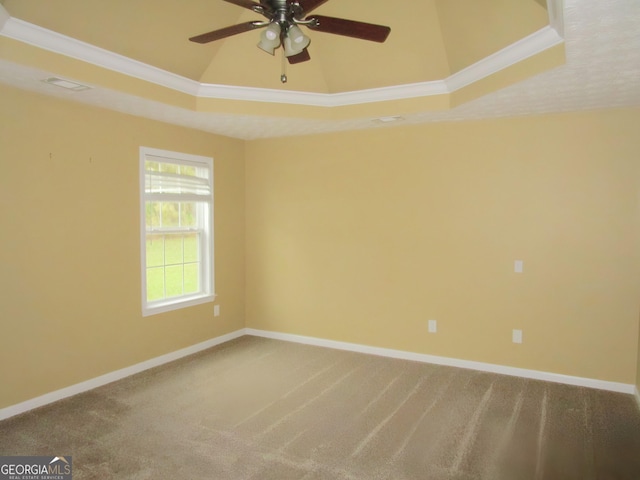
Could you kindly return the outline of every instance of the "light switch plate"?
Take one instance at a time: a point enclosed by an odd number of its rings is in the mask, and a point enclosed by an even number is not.
[[[436,333],[437,331],[437,321],[435,320],[428,320],[428,332],[431,333]]]

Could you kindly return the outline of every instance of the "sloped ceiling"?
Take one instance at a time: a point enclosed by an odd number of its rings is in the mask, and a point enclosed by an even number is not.
[[[534,104],[545,104],[544,110],[586,108],[625,104],[639,104],[638,84],[640,12],[638,0],[548,0],[517,0],[438,0],[410,1],[332,0],[319,7],[316,13],[391,26],[392,33],[384,45],[309,30],[311,62],[286,66],[289,82],[279,83],[282,61],[256,48],[259,32],[253,31],[201,46],[187,40],[190,36],[241,22],[262,19],[256,13],[221,0],[109,0],[4,0],[0,9],[0,82],[40,92],[245,139],[383,126],[378,117],[399,117],[405,123],[538,112]],[[623,55],[625,61],[617,63],[618,77],[626,79],[616,95],[606,82],[598,81],[601,92],[581,88],[581,71],[588,70],[602,76],[612,76],[597,65]],[[48,75],[71,79],[93,87],[83,92],[68,92],[42,82]],[[549,100],[559,88],[571,89],[573,105],[559,100],[557,109]],[[547,94],[533,96],[523,85],[545,84],[533,89]],[[563,71],[565,85],[548,83]],[[503,106],[498,99],[511,96]]]
[[[193,80],[206,83],[329,93],[336,93],[443,79],[456,72],[544,27],[549,21],[546,9],[534,0],[412,0],[374,1],[368,0],[330,1],[319,7],[315,13],[386,25],[393,29],[389,39],[383,44],[317,32],[307,31],[313,42],[309,48],[314,61],[288,67],[290,82],[286,85],[280,85],[280,54],[275,58],[256,48],[260,32],[252,31],[205,45],[189,42],[188,38],[197,34],[239,23],[264,18],[253,12],[221,0],[108,0],[5,0],[4,6],[11,16]]]

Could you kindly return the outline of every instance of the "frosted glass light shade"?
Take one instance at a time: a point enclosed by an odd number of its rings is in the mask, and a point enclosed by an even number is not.
[[[285,56],[289,57],[301,53],[310,43],[310,39],[304,35],[300,28],[295,25],[288,28],[287,35],[284,40]]]
[[[262,32],[260,41],[258,47],[269,54],[274,55],[275,51],[280,45],[280,35],[281,29],[279,23],[273,22]]]

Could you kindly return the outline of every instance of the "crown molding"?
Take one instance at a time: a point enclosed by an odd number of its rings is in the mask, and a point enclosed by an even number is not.
[[[553,27],[547,26],[464,69],[452,75],[445,80],[449,91],[452,92],[469,85],[511,66],[516,64],[532,56],[542,52],[563,42],[564,40]]]
[[[563,42],[562,31],[562,0],[547,0],[550,19],[550,25],[456,73],[442,80],[339,93],[329,94],[233,86],[201,83],[52,31],[10,16],[6,9],[0,4],[0,35],[17,40],[59,54],[196,97],[323,107],[335,107],[439,95],[451,93]]]
[[[549,17],[550,22],[550,26],[557,32],[560,37],[564,38],[564,0],[547,0],[547,9]]]
[[[209,84],[200,84],[197,96],[203,98],[210,98],[251,101],[273,103],[281,103],[310,106],[327,107],[335,107],[392,100],[445,94],[449,93],[445,81],[426,82],[331,94],[279,90]]]
[[[340,106],[383,101],[396,100],[439,95],[450,93],[444,80],[424,82],[371,89],[350,92],[331,94],[332,106]]]
[[[199,83],[189,79],[98,47],[18,19],[10,17],[0,29],[0,35],[32,45],[36,47],[72,58],[104,68],[188,94],[193,95],[197,94]],[[2,10],[6,11],[0,4],[0,24],[1,26]]]

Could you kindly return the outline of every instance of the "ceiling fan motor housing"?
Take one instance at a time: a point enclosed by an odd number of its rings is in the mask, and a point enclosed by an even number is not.
[[[286,0],[272,0],[272,2],[274,13],[272,20],[280,24],[284,31],[288,25],[292,20],[289,14],[289,10],[288,5]]]

